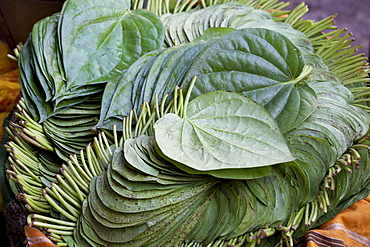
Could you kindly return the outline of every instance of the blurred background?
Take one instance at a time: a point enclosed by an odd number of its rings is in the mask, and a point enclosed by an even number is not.
[[[24,43],[32,29],[32,26],[39,20],[56,12],[60,12],[64,0],[0,0],[0,35],[1,41],[5,42],[12,50],[20,41]]]
[[[290,0],[291,5],[288,8],[290,9],[304,2],[308,5],[309,11],[304,17],[306,19],[310,19],[318,21],[332,15],[337,14],[337,17],[335,18],[336,26],[341,29],[346,27],[353,35],[356,40],[352,46],[361,44],[363,47],[359,51],[369,57],[370,51],[369,43],[370,37],[370,0],[308,0],[304,1],[298,0]]]

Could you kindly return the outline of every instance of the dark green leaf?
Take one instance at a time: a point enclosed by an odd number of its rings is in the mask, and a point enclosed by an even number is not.
[[[162,24],[156,15],[150,12],[142,10],[129,11],[130,2],[125,0],[102,2],[97,0],[91,1],[75,0],[66,2],[63,8],[59,29],[60,42],[63,58],[64,67],[66,72],[67,89],[71,89],[96,83],[102,83],[115,76],[128,67],[142,55],[146,53],[157,49],[162,46],[163,38],[163,29]],[[75,58],[78,53],[78,59]]]

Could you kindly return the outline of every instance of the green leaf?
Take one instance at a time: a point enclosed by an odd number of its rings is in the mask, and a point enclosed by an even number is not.
[[[20,83],[23,99],[24,97],[28,109],[31,113],[34,120],[41,122],[43,122],[47,117],[53,113],[53,107],[51,103],[46,101],[46,96],[42,89],[43,88],[37,75],[32,68],[32,62],[33,56],[31,44],[32,41],[30,37],[24,45],[20,54],[18,61],[19,68],[20,74]]]
[[[248,78],[240,81],[235,81],[229,88],[242,89],[241,82],[248,82],[252,85],[244,85],[244,89],[252,88],[256,89],[260,84],[275,85],[282,82],[288,82],[299,77],[303,69],[304,65],[302,57],[298,49],[286,38],[277,32],[261,28],[248,28],[239,30],[224,36],[205,49],[189,73],[190,79],[196,74],[202,74],[206,77],[204,82],[211,72],[218,75],[227,73],[239,78],[243,75]],[[218,81],[213,83],[207,81],[206,85],[200,87],[200,83],[195,86],[194,90],[198,89],[201,93],[205,87],[215,88],[222,82]],[[253,78],[257,82],[252,82]]]
[[[109,110],[105,117],[106,120],[125,116],[128,112],[126,107],[122,107],[122,102],[127,102],[128,107],[132,101],[135,111],[140,112],[140,105],[145,101],[153,105],[157,93],[159,101],[168,93],[172,99],[173,87],[178,86],[186,89],[193,77],[197,75],[197,81],[192,92],[193,97],[211,91],[224,90],[243,93],[264,106],[276,120],[283,133],[287,132],[301,123],[313,112],[317,105],[316,94],[304,80],[311,71],[311,67],[304,66],[303,59],[298,49],[287,39],[277,32],[265,29],[245,29],[226,34],[216,40],[200,41],[170,48],[160,53],[145,63],[135,63],[117,84],[117,88],[121,88],[125,91],[117,91],[113,94],[106,91],[105,95],[114,96],[109,107],[118,111]],[[127,96],[132,91],[131,99]],[[162,69],[152,69],[151,66]],[[121,94],[127,95],[122,98]]]
[[[102,128],[112,128],[112,125],[116,124],[118,129],[122,128],[122,121],[123,117],[127,116],[133,108],[132,94],[137,92],[133,92],[134,88],[138,86],[135,82],[141,69],[146,63],[150,63],[152,58],[157,55],[158,51],[154,51],[144,55],[137,60],[126,72],[120,75],[109,80],[107,84],[103,95],[101,111],[100,117],[98,122],[97,127]]]
[[[303,58],[300,52],[289,40],[279,33],[266,29],[250,28],[232,32],[224,36],[205,48],[192,65],[185,78],[179,87],[186,88],[192,77],[197,76],[197,81],[192,92],[193,97],[211,91],[224,90],[243,93],[264,106],[278,122],[279,126],[284,133],[301,123],[313,112],[317,105],[316,94],[303,80],[308,76],[312,69],[304,65]]]
[[[271,175],[271,166],[259,167],[250,168],[242,169],[222,169],[210,171],[205,171],[203,172],[191,169],[185,166],[181,166],[181,164],[176,164],[177,167],[181,167],[181,169],[191,174],[206,174],[210,175],[214,177],[226,179],[240,179],[245,180],[258,178],[267,176]]]
[[[317,106],[317,97],[315,91],[307,84],[303,82],[298,85],[292,86],[288,85],[281,88],[281,89],[271,101],[264,106],[273,116],[276,116],[276,120],[282,132],[285,133],[293,129],[306,120],[308,116],[310,116]],[[282,99],[286,98],[285,107],[281,110],[275,106],[276,99],[281,105]]]
[[[273,19],[267,20],[269,19],[251,19],[240,23],[239,22],[237,26],[236,23],[231,24],[230,27],[238,29],[251,28],[262,28],[267,29],[278,32],[287,38],[305,55],[311,55],[314,51],[312,45],[310,41],[305,34],[293,28],[290,24],[283,22],[277,22]]]
[[[286,133],[285,137],[288,138],[294,134],[296,130],[306,130],[308,138],[318,135],[314,132],[320,133],[320,138],[324,138],[329,142],[331,150],[335,154],[334,159],[339,158],[355,140],[366,134],[370,121],[369,114],[359,108],[352,106],[350,102],[353,96],[349,92],[344,86],[337,82],[331,81],[326,81],[322,82],[310,82],[311,87],[315,90],[318,96],[318,106],[312,114],[291,133]],[[323,150],[317,146],[313,149]],[[321,155],[318,156],[329,157],[328,155]],[[312,154],[312,151],[306,152]]]
[[[45,18],[36,23],[33,27],[30,35],[32,43],[33,60],[31,62],[33,69],[37,75],[41,86],[46,96],[45,100],[48,101],[52,98],[54,89],[53,79],[49,71],[53,74],[55,74],[53,70],[48,68],[54,63],[58,61],[54,56],[55,56],[57,52],[55,40],[56,40],[56,33],[59,17],[56,15]],[[46,59],[49,55],[49,61],[46,63]],[[54,71],[57,72],[57,69]]]
[[[215,28],[210,28],[205,31],[202,35],[194,39],[193,41],[207,40],[209,39],[222,37],[224,35],[230,33],[234,31],[236,31],[237,30],[233,28],[221,27],[213,27]]]
[[[73,1],[67,1],[62,11],[62,16],[59,28],[59,33],[64,66],[66,73],[67,85],[67,89],[70,89],[91,84],[104,82],[108,79],[115,76],[128,67],[142,55],[146,53],[157,49],[161,47],[163,42],[163,27],[161,22],[157,16],[149,11],[139,10],[129,11],[130,2],[126,0],[114,1],[103,1],[95,0],[91,1],[75,0]],[[78,59],[75,57],[78,53]]]
[[[250,168],[267,166],[283,162],[294,160],[277,125],[264,108],[252,100],[240,94],[221,91],[216,91],[199,96],[190,102],[186,110],[185,117],[181,118],[174,114],[168,114],[157,121],[154,127],[156,141],[158,146],[165,156],[190,168],[201,171],[210,171],[222,169]]]
[[[134,139],[129,139],[125,141],[124,146],[124,155],[127,162],[136,169],[143,173],[154,176],[158,176],[159,175],[159,171],[146,163],[137,153],[141,150],[137,150],[136,145],[136,140]]]

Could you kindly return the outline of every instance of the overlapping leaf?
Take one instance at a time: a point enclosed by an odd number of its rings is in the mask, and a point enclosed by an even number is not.
[[[174,97],[173,88],[179,85],[193,100],[181,106],[186,108],[166,115],[155,123],[154,136],[138,136],[126,138],[122,146],[117,148],[107,170],[91,180],[89,196],[78,209],[66,209],[82,213],[74,232],[75,245],[92,246],[178,246],[184,243],[211,245],[220,239],[231,239],[267,226],[276,227],[286,223],[293,212],[316,199],[326,172],[354,141],[366,133],[370,120],[367,113],[351,105],[353,97],[334,74],[330,73],[320,56],[312,54],[314,48],[306,36],[287,23],[276,22],[270,13],[239,3],[220,4],[199,10],[161,16],[165,30],[164,35],[161,21],[152,13],[140,10],[130,11],[130,1],[71,0],[66,2],[61,14],[47,18],[36,25],[19,59],[24,96],[35,119],[42,121],[45,134],[53,141],[56,155],[67,160],[67,155],[83,148],[92,138],[93,134],[90,130],[101,107],[102,112],[97,127],[110,128],[115,124],[122,127],[122,120],[132,109],[139,114],[143,103],[153,106],[160,104],[167,105]],[[334,206],[367,186],[368,153],[364,151],[360,153],[364,160],[362,173],[340,175],[336,177],[337,189],[328,195]],[[44,185],[49,186],[59,168],[51,154],[39,152],[39,168]],[[134,117],[133,126],[126,126],[128,132],[145,121]],[[60,218],[60,212],[51,207],[50,216]],[[192,92],[188,85],[196,77],[196,82]],[[108,80],[104,96],[99,98]],[[162,45],[174,47],[161,49]]]
[[[154,128],[156,140],[160,149],[167,157],[195,170],[204,171],[227,169],[262,167],[293,160],[293,159],[278,126],[263,107],[243,95],[221,91],[216,91],[211,93],[201,95],[191,101],[182,118],[174,114],[168,114],[157,121]]]
[[[193,91],[193,95],[198,95],[203,93],[221,89],[229,91],[244,93],[265,107],[278,122],[282,129],[283,133],[293,128],[308,117],[317,106],[316,94],[306,83],[302,82],[305,71],[310,69],[303,67],[304,63],[300,53],[294,45],[287,39],[283,36],[275,32],[264,29],[257,29],[243,29],[224,36],[206,48],[192,66],[188,72],[182,86],[193,77],[197,75],[197,82],[194,87]],[[289,111],[290,117],[286,118],[286,111]]]
[[[117,149],[108,170],[90,182],[90,194],[83,206],[82,216],[79,225],[80,230],[76,232],[76,238],[80,238],[94,245],[107,245],[114,246],[151,244],[167,242],[168,236],[179,234],[183,231],[179,231],[186,220],[188,226],[194,225],[208,204],[208,197],[213,185],[217,184],[216,180],[200,178],[188,180],[184,177],[175,175],[167,176],[157,173],[150,175],[138,167],[136,162],[130,163],[132,155],[123,151],[123,149]],[[127,144],[126,149],[132,146],[136,140],[131,140],[131,144]],[[176,240],[182,242],[185,236],[181,233],[182,237]],[[189,217],[195,218],[189,222]],[[127,161],[124,156],[129,157]],[[140,137],[138,141],[144,138]]]
[[[60,45],[63,58],[63,64],[68,74],[66,74],[67,85],[66,90],[88,85],[105,82],[127,68],[142,55],[146,53],[161,47],[163,40],[163,31],[162,24],[156,15],[148,11],[140,10],[136,10],[130,11],[130,1],[110,1],[106,2],[96,1],[69,1],[64,7],[62,11],[62,17],[59,25]],[[79,54],[79,58],[75,59],[75,54]],[[135,39],[134,43],[129,41]]]
[[[25,46],[19,60],[21,75],[21,82],[27,104],[38,121],[42,122],[49,117],[70,107],[102,94],[106,82],[119,75],[141,56],[146,53],[161,48],[163,41],[163,25],[157,16],[149,11],[141,10],[130,10],[130,2],[125,0],[104,2],[98,1],[86,1],[77,0],[66,2],[60,14],[56,14],[40,21],[34,26],[29,40]],[[133,44],[130,39],[136,39]]]
[[[117,94],[127,95],[132,94],[131,99],[134,104],[134,109],[139,112],[141,103],[145,101],[153,105],[157,95],[160,102],[164,96],[169,94],[171,99],[174,86],[178,86],[186,89],[193,77],[197,75],[197,80],[192,93],[193,97],[208,92],[219,90],[224,90],[243,93],[264,106],[277,121],[283,132],[287,132],[305,120],[317,106],[316,94],[303,80],[310,71],[310,67],[304,67],[303,59],[299,51],[291,42],[279,33],[265,29],[243,29],[225,35],[215,41],[213,39],[187,44],[173,48],[169,48],[172,52],[162,52],[150,60],[145,59],[145,64],[138,63],[129,69],[127,73],[117,82],[116,91],[113,95],[109,91],[109,96],[117,99],[109,102],[112,110],[102,111],[101,121],[109,121],[110,116],[124,116],[128,114],[129,107],[122,107],[122,102],[128,106],[130,102],[126,96],[123,102]],[[150,65],[164,70],[154,69],[155,73],[150,69]],[[289,111],[289,118],[285,117]],[[143,66],[141,69],[135,66]]]
[[[331,161],[326,159],[324,163],[332,164],[341,154],[345,152],[348,146],[352,144],[353,140],[357,139],[366,133],[370,119],[368,115],[364,110],[354,107],[350,104],[352,96],[344,86],[338,83],[329,81],[323,82],[309,82],[317,92],[319,101],[318,107],[305,122],[299,125],[293,132],[299,130],[312,130],[307,132],[307,136],[317,136],[316,131],[320,133],[321,137],[329,141],[332,152],[338,156],[322,156],[325,157],[331,157]],[[291,135],[291,133],[287,133],[287,137]]]

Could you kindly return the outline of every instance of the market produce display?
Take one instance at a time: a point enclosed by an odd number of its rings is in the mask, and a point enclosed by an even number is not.
[[[17,52],[22,96],[6,129],[10,140],[5,146],[9,156],[6,164],[9,183],[16,197],[29,212],[26,224],[39,227],[59,246],[292,246],[307,230],[324,222],[352,203],[370,194],[369,126],[370,122],[369,90],[367,86],[369,69],[366,58],[351,46],[351,34],[336,28],[332,16],[320,21],[304,20],[303,16],[309,10],[303,3],[293,10],[284,10],[290,4],[274,0],[130,1],[67,0],[61,11],[36,23],[27,41]]]

